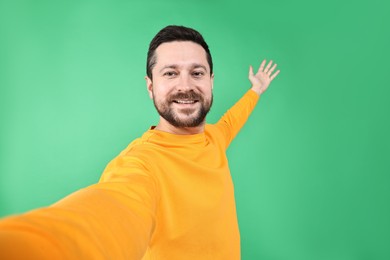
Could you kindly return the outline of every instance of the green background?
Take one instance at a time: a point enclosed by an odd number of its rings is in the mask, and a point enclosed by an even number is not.
[[[389,115],[390,5],[384,1],[286,1],[238,1],[204,0],[192,1],[174,0],[156,1],[10,1],[0,0],[0,217],[48,205],[81,188],[97,182],[106,164],[133,140],[158,121],[158,117],[148,96],[144,80],[147,47],[153,36],[163,27],[170,24],[189,26],[201,31],[210,47],[215,63],[214,105],[207,121],[213,123],[249,88],[248,65],[258,66],[263,58],[275,60],[282,71],[262,99],[247,124],[232,144],[228,152],[235,188],[242,243],[242,258],[275,260],[306,259],[390,259],[390,128]]]

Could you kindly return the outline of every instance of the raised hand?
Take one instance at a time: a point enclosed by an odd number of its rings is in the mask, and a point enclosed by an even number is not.
[[[274,78],[279,74],[280,70],[277,70],[277,71],[273,73],[277,65],[277,64],[272,65],[273,61],[271,60],[265,68],[266,60],[263,60],[256,74],[254,74],[252,65],[251,67],[250,65],[249,72],[249,77],[248,77],[252,85],[252,89],[260,95],[266,90]]]

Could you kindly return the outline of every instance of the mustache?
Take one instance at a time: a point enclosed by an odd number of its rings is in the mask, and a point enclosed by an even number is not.
[[[172,94],[169,99],[172,103],[175,100],[185,99],[188,100],[197,100],[202,101],[203,99],[203,97],[199,94],[194,92],[194,91],[191,91],[187,92],[179,92],[175,94]]]

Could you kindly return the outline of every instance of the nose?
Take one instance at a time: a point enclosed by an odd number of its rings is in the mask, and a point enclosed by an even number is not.
[[[180,75],[180,79],[178,83],[178,91],[182,91],[183,92],[187,91],[192,90],[194,86],[193,85],[190,75],[187,73],[181,73]]]

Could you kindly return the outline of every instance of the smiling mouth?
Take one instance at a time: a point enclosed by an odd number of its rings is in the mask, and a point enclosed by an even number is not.
[[[200,100],[173,100],[174,103],[181,104],[193,104],[198,102]]]

